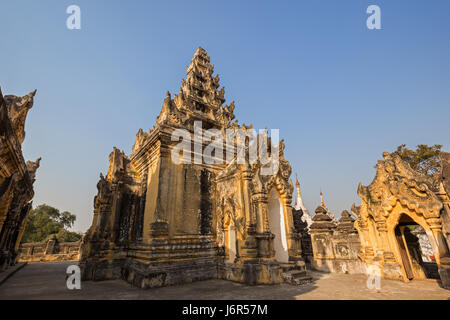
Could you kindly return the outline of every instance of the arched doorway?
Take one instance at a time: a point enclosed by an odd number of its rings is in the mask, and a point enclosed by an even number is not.
[[[275,259],[279,262],[288,262],[289,260],[288,248],[287,241],[285,223],[283,211],[283,207],[278,194],[276,190],[272,188],[268,196],[268,214],[269,226],[270,230],[275,236],[274,240],[273,245],[275,252]]]
[[[409,280],[416,279],[440,279],[438,270],[438,266],[436,262],[431,244],[427,234],[424,228],[418,224],[406,214],[402,214],[394,231],[402,264],[405,271],[406,276]]]

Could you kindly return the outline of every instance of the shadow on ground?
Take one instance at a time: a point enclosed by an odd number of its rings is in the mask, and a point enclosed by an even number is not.
[[[286,284],[276,285],[263,285],[251,286],[224,280],[207,280],[183,285],[149,289],[144,290],[134,287],[122,280],[114,280],[97,282],[93,281],[86,281],[81,284],[81,290],[68,290],[66,286],[66,270],[68,266],[77,262],[59,262],[55,263],[33,263],[26,266],[0,286],[0,299],[52,299],[75,300],[85,299],[152,300],[176,300],[180,299],[193,300],[202,300],[206,299],[219,300],[225,299],[230,300],[244,299],[249,300],[258,300],[265,299],[269,300],[336,299],[449,299],[450,291],[440,288],[436,281],[414,281],[408,284],[402,282],[383,280],[381,292],[375,292],[367,289],[365,275],[342,275],[311,272],[313,279],[312,283],[296,286]]]

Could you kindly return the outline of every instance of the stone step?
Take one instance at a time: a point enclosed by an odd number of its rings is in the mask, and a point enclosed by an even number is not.
[[[296,261],[298,262],[279,263],[280,267],[282,268],[283,272],[286,272],[292,270],[305,270],[306,272],[306,267],[305,262],[301,261]]]
[[[312,277],[308,276],[305,276],[305,277],[294,279],[294,283],[291,284],[298,285],[302,285],[312,283],[313,281]]]
[[[307,275],[307,272],[302,270],[289,270],[291,271],[283,272],[283,276],[295,279],[298,278],[302,277]]]
[[[312,282],[312,277],[308,275],[306,271],[302,270],[291,270],[282,273],[282,277],[285,283],[291,284],[294,285],[299,285],[308,283]]]

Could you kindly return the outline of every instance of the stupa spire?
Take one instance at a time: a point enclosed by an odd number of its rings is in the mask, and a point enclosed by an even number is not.
[[[326,206],[325,205],[322,191],[320,191],[321,206],[326,209],[327,209],[327,212],[328,210]]]
[[[333,221],[333,222],[337,223],[337,219],[336,218],[326,206],[324,202],[324,199],[322,191],[320,191],[321,206],[320,204],[320,206],[324,208],[326,212],[326,213]]]
[[[212,75],[214,71],[214,65],[210,65],[210,58],[202,47],[198,47],[189,65],[186,70],[187,75],[185,80],[182,81],[182,86],[181,90],[189,101],[191,106],[197,111],[206,112],[220,108],[225,101],[224,94],[225,92],[223,86],[219,91],[219,78],[217,74],[214,78]]]
[[[225,92],[224,87],[220,87],[218,75],[213,76],[215,66],[210,63],[210,58],[203,48],[198,47],[186,69],[186,78],[181,81],[180,93],[172,95],[167,94],[163,104],[161,112],[157,119],[157,125],[163,124],[174,127],[181,127],[193,130],[193,123],[201,120],[203,129],[208,129],[212,128],[221,129],[227,128],[235,117],[234,112],[234,101],[225,106]]]
[[[294,208],[296,209],[294,210],[301,210],[303,211],[302,220],[307,223],[308,227],[312,224],[312,220],[308,210],[307,209],[303,202],[301,193],[300,188],[300,184],[298,180],[298,176],[296,172],[296,182],[297,196]]]
[[[297,199],[300,198],[300,199],[302,198],[300,188],[300,184],[298,180],[298,176],[296,172],[296,183],[297,195]]]

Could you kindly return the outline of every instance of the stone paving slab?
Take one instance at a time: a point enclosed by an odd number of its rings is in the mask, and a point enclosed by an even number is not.
[[[61,299],[65,300],[96,299],[117,299],[121,300],[134,299],[141,300],[146,299],[153,300],[166,299],[171,300],[182,299],[195,300],[212,299],[216,300],[227,299],[233,300],[240,299],[256,300],[263,299],[309,300],[314,299],[343,299],[374,300],[385,299],[389,300],[398,299],[412,299],[416,300],[435,299],[450,299],[450,291],[440,287],[436,280],[424,280],[407,283],[389,280],[381,280],[381,292],[375,292],[366,288],[366,277],[362,275],[328,274],[312,272],[313,282],[305,285],[295,286],[285,284],[279,285],[266,285],[250,286],[223,280],[207,280],[184,285],[143,290],[131,286],[124,281],[120,280],[103,281],[99,282],[90,281],[82,282],[80,290],[67,290],[65,269],[74,262],[59,262],[57,263],[29,263],[26,267],[18,272],[0,287],[0,299]]]

